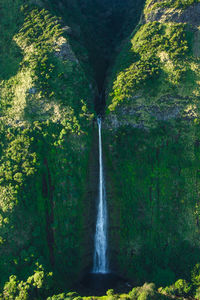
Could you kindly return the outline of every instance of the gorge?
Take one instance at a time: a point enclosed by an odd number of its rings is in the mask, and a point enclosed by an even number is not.
[[[199,202],[200,180],[200,130],[199,123],[200,83],[199,36],[200,4],[199,0],[58,0],[0,0],[1,49],[0,58],[0,256],[0,299],[97,299],[106,292],[95,294],[90,285],[85,294],[83,286],[92,272],[99,281],[101,272],[106,276],[110,271],[118,275],[119,283],[115,289],[113,281],[109,283],[107,295],[104,299],[200,299],[200,274],[199,259],[200,249],[199,228],[200,208]],[[69,291],[79,291],[80,295]]]

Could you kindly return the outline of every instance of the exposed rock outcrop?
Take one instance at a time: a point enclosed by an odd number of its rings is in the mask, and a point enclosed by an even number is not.
[[[159,7],[152,9],[150,8],[154,5],[153,1],[150,6],[147,7],[147,13],[143,15],[142,23],[153,22],[153,21],[164,22],[186,23],[195,27],[199,26],[200,24],[200,3],[195,3],[197,4],[192,5],[185,9],[168,8],[164,7]]]

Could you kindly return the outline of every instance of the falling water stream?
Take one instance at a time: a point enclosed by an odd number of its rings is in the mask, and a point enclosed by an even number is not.
[[[85,295],[104,295],[109,288],[115,288],[118,292],[122,292],[127,291],[127,287],[130,288],[127,285],[127,281],[121,277],[111,271],[109,267],[108,254],[108,217],[107,208],[106,189],[105,184],[103,164],[102,149],[102,140],[101,131],[102,121],[99,116],[97,120],[98,125],[99,145],[99,186],[98,197],[97,214],[96,227],[94,241],[94,248],[93,265],[92,272],[84,276],[81,282],[81,285],[83,289],[82,292]]]
[[[107,240],[108,221],[107,212],[106,193],[104,177],[103,163],[102,152],[102,145],[101,128],[102,120],[101,122],[101,117],[98,117],[97,121],[98,125],[99,141],[99,189],[98,206],[96,226],[95,239],[94,250],[93,273],[98,274],[105,274],[109,273],[108,263],[107,250],[108,247]]]

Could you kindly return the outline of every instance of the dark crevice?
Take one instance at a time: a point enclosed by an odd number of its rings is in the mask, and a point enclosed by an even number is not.
[[[61,0],[59,5],[54,1],[51,2],[50,8],[58,12],[62,17],[64,24],[69,26],[73,29],[70,37],[74,51],[81,62],[86,66],[87,64],[85,55],[80,49],[80,44],[87,50],[88,56],[88,62],[93,71],[93,77],[97,86],[97,93],[94,104],[97,114],[102,114],[105,107],[105,93],[106,79],[108,72],[112,65],[123,41],[132,33],[139,21],[145,0],[65,0]],[[85,71],[88,72],[87,66]]]
[[[98,115],[103,115],[104,113],[105,108],[106,104],[105,97],[105,92],[104,88],[102,88],[101,93],[97,94],[94,101],[94,107],[97,114]]]
[[[84,36],[84,45],[88,51],[89,55],[89,61],[92,66],[99,93],[101,95],[105,87],[105,79],[107,75],[107,71],[116,55],[116,50],[124,39],[130,35],[139,21],[144,2],[140,0],[99,0],[79,0],[81,11],[88,26],[82,27],[82,33]],[[99,100],[103,106],[102,97],[99,97]]]

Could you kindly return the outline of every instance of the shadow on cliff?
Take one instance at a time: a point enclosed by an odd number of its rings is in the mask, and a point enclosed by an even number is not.
[[[0,58],[0,80],[7,80],[12,77],[16,75],[20,67],[20,64],[22,60],[23,56],[21,49],[18,46],[15,41],[11,40],[8,45],[5,46],[8,48],[4,50],[6,51],[2,51]]]

